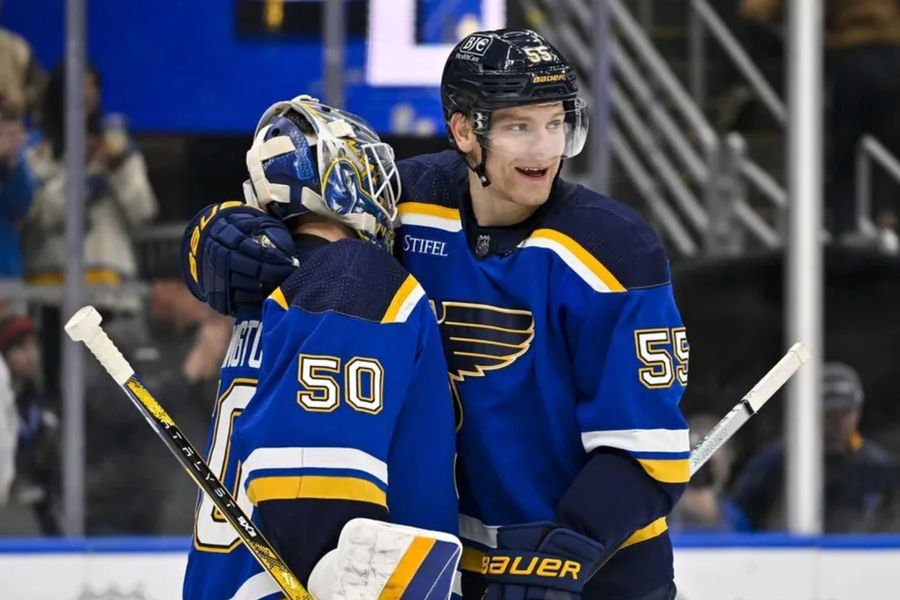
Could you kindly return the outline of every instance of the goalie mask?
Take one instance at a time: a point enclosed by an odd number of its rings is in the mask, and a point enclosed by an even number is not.
[[[252,147],[247,153],[246,160],[250,179],[243,185],[247,202],[260,207],[281,220],[312,213],[333,219],[355,230],[361,238],[377,244],[390,251],[393,243],[393,227],[400,190],[400,181],[392,148],[381,140],[368,123],[353,114],[327,106],[308,96],[302,95],[291,100],[276,103],[266,110],[257,126]]]

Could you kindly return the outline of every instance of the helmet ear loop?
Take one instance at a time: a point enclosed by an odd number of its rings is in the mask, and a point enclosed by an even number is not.
[[[489,132],[491,119],[492,115],[491,111],[473,109],[470,117],[475,137],[482,150],[482,154],[480,164],[470,167],[478,177],[482,187],[488,187],[491,183],[486,173],[486,164],[488,151],[488,147],[486,134]]]

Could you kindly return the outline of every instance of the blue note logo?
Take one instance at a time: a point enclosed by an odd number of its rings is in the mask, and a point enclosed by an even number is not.
[[[459,383],[470,377],[485,377],[489,371],[507,368],[530,349],[535,333],[534,315],[528,310],[511,309],[481,304],[448,301],[433,304],[440,328],[449,370],[449,375],[457,412],[457,428],[461,426],[463,417],[462,402],[457,388]]]

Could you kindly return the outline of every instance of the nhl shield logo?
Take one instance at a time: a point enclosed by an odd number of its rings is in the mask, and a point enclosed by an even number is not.
[[[490,249],[490,242],[491,240],[490,235],[484,234],[479,234],[476,241],[475,254],[479,257],[484,257],[489,253]]]

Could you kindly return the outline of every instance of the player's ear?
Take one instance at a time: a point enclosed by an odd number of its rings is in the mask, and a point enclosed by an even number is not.
[[[477,142],[474,132],[468,119],[464,114],[457,112],[452,115],[450,121],[450,128],[458,149],[467,155],[475,149]]]

